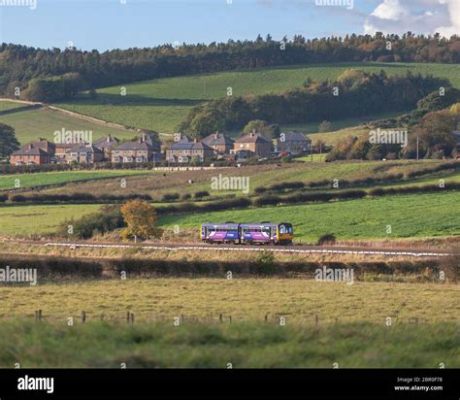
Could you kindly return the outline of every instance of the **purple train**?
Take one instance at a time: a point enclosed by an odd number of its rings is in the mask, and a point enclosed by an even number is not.
[[[208,223],[202,224],[201,231],[201,240],[208,243],[222,243],[245,244],[292,244],[293,236],[293,228],[292,224],[288,223],[273,224],[268,222],[244,224],[229,222],[222,224],[218,224]]]

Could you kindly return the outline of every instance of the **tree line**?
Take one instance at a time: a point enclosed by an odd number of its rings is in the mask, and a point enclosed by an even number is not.
[[[96,50],[82,51],[72,47],[64,50],[56,48],[43,49],[4,43],[0,45],[0,95],[19,96],[36,100],[49,101],[68,99],[75,95],[76,90],[90,89],[123,83],[175,76],[276,66],[319,63],[356,62],[423,62],[460,63],[460,37],[454,36],[448,40],[437,35],[431,36],[415,35],[409,32],[403,35],[348,35],[344,37],[332,37],[309,39],[297,34],[290,41],[286,37],[277,42],[269,35],[264,39],[260,35],[254,40],[237,41],[231,40],[225,43],[195,44],[185,44],[178,46],[166,44],[150,48],[132,48],[124,50],[118,49],[102,52]],[[69,73],[77,74],[69,77]]]
[[[307,81],[303,87],[290,90],[280,94],[271,94],[255,96],[229,97],[213,100],[193,108],[180,126],[180,130],[197,135],[205,135],[218,130],[231,130],[240,129],[253,120],[261,120],[279,124],[290,124],[312,122],[331,121],[360,116],[388,112],[406,111],[415,108],[418,101],[435,91],[439,91],[440,87],[450,88],[449,81],[431,76],[415,75],[409,72],[404,76],[388,76],[383,70],[379,73],[368,73],[358,70],[350,69],[341,74],[335,82],[327,81],[319,82]]]

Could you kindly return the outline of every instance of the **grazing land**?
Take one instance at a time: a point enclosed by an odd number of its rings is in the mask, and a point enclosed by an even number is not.
[[[128,325],[94,322],[68,327],[63,321],[57,324],[16,321],[3,323],[0,329],[0,345],[3,350],[0,355],[0,367],[11,368],[19,361],[24,368],[70,368],[87,367],[119,368],[122,362],[129,368],[228,368],[228,362],[235,368],[332,368],[335,362],[342,368],[439,368],[441,362],[448,368],[458,368],[460,364],[458,348],[460,340],[456,324],[450,323],[422,325],[408,324],[385,327],[383,323],[376,324],[362,323],[340,324],[318,327],[307,327],[279,326],[264,323],[200,324],[193,323],[176,327],[171,322]]]
[[[59,224],[72,218],[79,218],[83,216],[97,211],[101,205],[56,205],[54,206],[6,206],[0,207],[0,234],[15,236],[19,235],[24,236],[39,234],[52,233],[56,231]]]
[[[74,131],[92,131],[93,140],[110,134],[121,139],[130,139],[136,136],[135,132],[123,129],[106,126],[68,115],[59,111],[52,110],[48,108],[40,108],[36,109],[31,109],[4,115],[0,115],[0,122],[12,126],[15,130],[18,140],[22,145],[42,137],[54,142],[54,131],[61,131],[62,129]]]
[[[5,318],[33,317],[35,310],[42,309],[45,318],[51,321],[65,321],[67,317],[80,315],[81,310],[86,311],[89,320],[98,319],[103,312],[107,320],[124,320],[127,309],[135,313],[138,321],[151,321],[157,318],[166,318],[172,322],[175,316],[195,317],[199,319],[214,318],[218,320],[220,314],[233,317],[232,321],[263,321],[266,314],[275,319],[284,315],[289,324],[295,325],[314,322],[317,314],[322,324],[335,323],[337,318],[340,322],[351,322],[364,321],[384,325],[386,317],[392,317],[395,321],[404,322],[416,317],[427,323],[455,322],[458,318],[460,287],[454,284],[428,283],[424,284],[372,282],[356,282],[351,285],[335,282],[321,282],[305,279],[249,278],[239,279],[236,274],[230,281],[224,275],[222,279],[200,278],[179,278],[94,280],[63,284],[48,283],[42,285],[38,276],[38,286],[2,287],[2,307],[0,317]]]
[[[19,188],[26,188],[53,185],[63,185],[70,182],[74,182],[89,181],[93,182],[102,179],[123,177],[148,174],[146,171],[126,170],[99,170],[97,171],[75,171],[53,172],[44,172],[29,174],[17,174],[0,176],[0,190]]]
[[[160,219],[161,226],[172,228],[176,225],[185,229],[195,228],[197,232],[201,222],[214,222],[237,221],[245,222],[264,221],[292,221],[295,230],[297,241],[308,242],[316,242],[319,237],[327,233],[334,233],[339,240],[354,239],[382,239],[456,236],[460,235],[460,205],[458,201],[459,195],[455,192],[389,196],[356,200],[340,201],[330,203],[256,208],[252,209],[209,212],[197,214],[171,215]],[[388,227],[391,226],[391,233],[387,233]]]
[[[455,87],[460,87],[460,66],[452,64],[369,63],[348,63],[344,64],[334,64],[299,66],[261,69],[248,71],[230,72],[160,79],[98,89],[98,96],[95,100],[84,94],[74,101],[57,104],[61,107],[105,120],[139,128],[151,129],[163,132],[175,132],[179,124],[193,106],[205,101],[227,96],[227,88],[231,87],[233,96],[250,95],[257,95],[269,93],[278,93],[301,86],[309,78],[319,81],[337,78],[341,73],[350,68],[356,68],[368,72],[378,72],[383,69],[390,75],[401,75],[407,72],[427,74],[449,79]],[[121,96],[121,87],[126,88],[126,96]],[[350,121],[348,126],[356,125],[356,121]],[[307,131],[311,132],[313,127],[306,125]]]
[[[149,172],[142,176],[133,175],[128,177],[126,188],[120,186],[120,179],[106,179],[94,182],[89,181],[76,183],[69,182],[65,187],[57,187],[42,189],[42,193],[56,194],[61,193],[69,194],[85,192],[95,194],[150,194],[156,201],[160,201],[163,194],[176,192],[180,194],[207,191],[214,195],[233,194],[239,196],[246,195],[241,190],[230,192],[214,190],[211,185],[213,179],[221,175],[225,177],[249,177],[249,194],[253,193],[257,187],[266,187],[277,183],[298,181],[309,182],[341,180],[348,180],[372,178],[383,178],[387,176],[400,173],[404,174],[440,165],[442,161],[411,161],[400,160],[386,162],[376,161],[340,162],[329,163],[319,162],[312,162],[247,166],[239,168],[228,168],[208,170],[154,173]],[[408,183],[418,181],[415,179],[409,179]]]

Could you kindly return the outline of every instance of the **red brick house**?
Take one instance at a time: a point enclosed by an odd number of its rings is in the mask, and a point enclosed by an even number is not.
[[[51,155],[46,151],[40,147],[35,144],[31,143],[24,146],[20,149],[12,153],[10,157],[10,163],[15,166],[22,165],[38,165],[49,164],[51,161]]]
[[[243,136],[235,140],[233,147],[232,153],[238,157],[238,154],[242,152],[251,155],[252,157],[256,157],[267,158],[271,156],[272,146],[272,142],[260,134],[253,132]]]

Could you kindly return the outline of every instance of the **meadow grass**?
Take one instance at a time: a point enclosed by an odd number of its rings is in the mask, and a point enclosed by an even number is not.
[[[346,69],[355,68],[370,72],[379,72],[382,68],[390,75],[401,75],[407,72],[427,74],[449,79],[455,87],[460,87],[459,65],[449,64],[394,63],[341,63],[329,64],[305,65],[219,73],[159,79],[98,89],[98,98],[90,99],[84,95],[74,101],[59,103],[58,106],[106,120],[140,128],[154,129],[163,132],[173,132],[194,105],[209,100],[226,96],[228,87],[232,88],[233,96],[280,93],[289,89],[300,87],[309,78],[320,81],[337,78]],[[127,96],[120,96],[122,86],[126,88]]]
[[[21,108],[27,106],[26,104],[18,103],[12,101],[8,101],[0,100],[0,112],[5,111]]]
[[[135,132],[130,131],[118,128],[113,128],[68,115],[58,111],[51,110],[47,108],[40,108],[3,115],[0,115],[0,122],[12,126],[15,130],[17,139],[22,145],[42,137],[54,142],[54,131],[60,131],[63,129],[72,131],[77,130],[92,131],[93,140],[106,136],[110,134],[120,139],[130,139],[136,136]]]
[[[383,178],[389,174],[406,173],[439,165],[441,161],[415,161],[404,160],[381,162],[383,161],[360,161],[325,163],[320,161],[321,157],[316,156],[313,162],[285,163],[266,165],[245,166],[240,168],[228,168],[211,170],[153,173],[142,176],[131,176],[127,178],[126,188],[121,188],[119,179],[106,179],[94,182],[69,183],[64,187],[55,187],[42,190],[43,193],[57,194],[62,192],[66,194],[84,192],[96,194],[150,194],[156,202],[161,201],[162,196],[167,193],[192,194],[199,191],[206,191],[215,196],[229,195],[244,196],[243,190],[230,191],[216,190],[212,187],[213,178],[224,177],[244,177],[249,178],[249,192],[253,193],[257,187],[266,187],[277,183],[294,181],[313,182],[327,180],[331,182],[335,179],[342,180],[347,180],[371,178]],[[303,161],[310,160],[308,156]]]
[[[42,283],[39,272],[37,286],[3,286],[1,292],[2,307],[0,311],[0,318],[15,319],[34,316],[34,310],[42,309],[45,320],[63,322],[69,317],[79,317],[81,311],[85,311],[89,320],[100,319],[102,312],[106,320],[124,322],[128,310],[134,313],[138,322],[145,322],[165,319],[172,322],[174,317],[183,315],[186,319],[209,320],[218,320],[221,313],[227,322],[230,315],[233,322],[263,322],[266,316],[272,322],[284,316],[288,325],[313,324],[317,315],[321,324],[364,322],[384,325],[387,317],[391,317],[394,322],[406,322],[413,318],[418,318],[420,322],[437,323],[457,320],[460,289],[457,284],[423,283],[357,282],[351,285],[338,282],[321,282],[310,279],[255,278],[239,278],[236,272],[230,281],[224,273],[220,278],[133,278],[128,275],[126,280],[119,279],[103,280],[85,280],[69,283]]]
[[[73,171],[51,172],[41,172],[25,174],[1,175],[0,178],[0,190],[18,188],[23,188],[36,187],[50,185],[56,185],[65,184],[69,182],[84,181],[96,181],[100,179],[104,179],[117,177],[122,177],[148,174],[148,171],[132,170],[99,170],[95,171]]]
[[[38,323],[26,321],[0,323],[0,367],[13,368],[18,361],[22,368],[75,368],[79,367],[120,368],[122,363],[128,368],[227,368],[230,362],[233,368],[332,368],[336,362],[340,368],[439,368],[441,362],[448,368],[458,368],[460,364],[458,348],[460,339],[456,325],[451,323],[424,325],[400,325],[386,327],[382,324],[354,323],[315,327],[277,326],[271,323],[191,324],[175,327],[170,322],[162,323],[136,324],[132,326],[102,322],[92,322],[71,327],[61,324]]]
[[[89,205],[62,205],[24,206],[4,206],[0,207],[0,234],[14,236],[18,235],[25,236],[55,232],[61,223],[72,218],[78,219],[85,215],[98,211],[101,206],[88,204]]]
[[[455,192],[408,195],[400,195],[316,204],[270,207],[254,208],[242,210],[234,210],[165,216],[160,219],[161,226],[171,228],[175,225],[185,229],[194,229],[198,232],[200,225],[205,222],[212,222],[221,223],[227,221],[238,221],[243,223],[263,221],[281,222],[285,221],[293,223],[297,242],[316,242],[319,237],[327,233],[333,233],[338,240],[357,239],[383,239],[429,237],[456,236],[460,234],[460,211],[459,194]],[[391,233],[387,233],[390,226]]]

